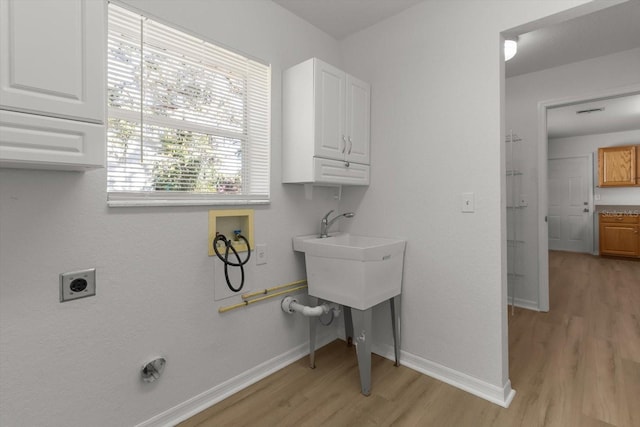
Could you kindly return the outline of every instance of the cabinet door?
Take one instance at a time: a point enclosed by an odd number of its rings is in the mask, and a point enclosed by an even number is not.
[[[636,145],[635,147],[636,155],[636,161],[635,165],[636,173],[636,185],[640,187],[640,145]]]
[[[621,146],[619,147],[613,147],[599,148],[598,152],[599,158],[599,186],[603,187],[610,186],[632,186],[636,184],[636,146]]]
[[[51,116],[100,123],[104,122],[105,62],[105,2],[88,0],[41,0],[35,1],[13,0],[0,0],[0,109],[29,112]]]
[[[635,225],[604,223],[600,223],[600,253],[606,255],[637,256],[640,252],[640,240],[638,232],[639,226]]]
[[[315,100],[315,155],[320,157],[340,160],[344,158],[346,151],[345,118],[345,73],[334,67],[319,60],[315,60],[314,74]]]
[[[370,164],[370,85],[347,74],[346,81],[346,105],[347,115],[346,119],[347,133],[347,154],[346,158],[350,161],[365,164]]]

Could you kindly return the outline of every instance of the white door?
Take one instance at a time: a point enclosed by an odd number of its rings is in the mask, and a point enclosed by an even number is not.
[[[572,157],[568,158],[549,159],[548,164],[548,223],[549,249],[554,250],[591,253],[593,249],[593,216],[589,196],[591,192],[590,167],[590,157]]]

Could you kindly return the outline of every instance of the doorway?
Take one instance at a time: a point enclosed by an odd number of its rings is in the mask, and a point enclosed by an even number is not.
[[[635,85],[606,90],[589,96],[581,96],[541,102],[538,105],[538,196],[539,201],[537,214],[538,232],[538,281],[539,311],[549,311],[549,265],[548,254],[550,247],[548,215],[550,202],[548,189],[549,169],[549,142],[547,128],[547,114],[549,109],[558,107],[632,95],[640,94],[640,85]],[[589,195],[593,198],[593,188]],[[592,208],[589,213],[593,214]]]

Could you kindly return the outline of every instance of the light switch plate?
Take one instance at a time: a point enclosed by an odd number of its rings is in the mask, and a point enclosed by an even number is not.
[[[461,198],[461,202],[462,206],[461,210],[465,213],[471,213],[475,211],[474,194],[475,193],[469,192],[465,192],[467,193],[462,193]]]

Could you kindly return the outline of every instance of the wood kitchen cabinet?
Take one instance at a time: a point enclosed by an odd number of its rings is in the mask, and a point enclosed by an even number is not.
[[[368,185],[369,181],[370,148],[370,85],[316,58],[312,58],[285,71],[283,78],[283,183],[294,183]]]
[[[640,145],[637,145],[636,148],[636,163],[635,161],[636,169],[636,185],[640,187]]]
[[[600,187],[609,187],[632,186],[640,185],[640,146],[633,145],[629,146],[619,146],[599,148],[598,150],[599,184]]]
[[[610,255],[640,258],[640,215],[618,214],[601,213],[599,219],[599,250],[601,255]]]
[[[106,2],[90,0],[40,0],[36,1],[0,0],[0,166],[47,169],[82,170],[104,166],[106,149],[105,114],[106,23]]]

